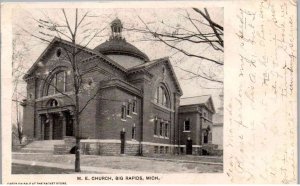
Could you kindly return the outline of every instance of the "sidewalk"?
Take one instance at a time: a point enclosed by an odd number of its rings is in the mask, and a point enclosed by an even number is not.
[[[129,174],[148,174],[152,172],[145,172],[128,170],[120,169],[113,169],[109,168],[97,167],[81,166],[81,170],[85,172],[89,172],[107,174],[114,174],[118,173]],[[57,163],[53,163],[36,161],[20,160],[14,159],[13,158],[12,163],[25,165],[36,166],[49,167],[53,168],[68,169],[73,170],[75,165]]]
[[[150,160],[163,161],[175,162],[182,163],[195,163],[200,164],[215,165],[223,165],[223,163],[213,162],[206,162],[200,161],[186,160],[170,159],[163,158],[147,157],[139,157],[137,158]]]

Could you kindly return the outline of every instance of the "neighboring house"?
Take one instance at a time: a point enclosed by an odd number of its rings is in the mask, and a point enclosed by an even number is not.
[[[181,151],[187,154],[199,154],[199,155],[208,153],[206,147],[212,144],[212,117],[215,111],[212,99],[210,95],[202,95],[202,96],[182,98],[181,97],[179,111],[179,115],[180,135]]]
[[[122,22],[116,18],[111,24],[112,34],[108,40],[93,49],[84,48],[78,57],[80,61],[79,66],[80,72],[84,73],[83,79],[84,87],[81,91],[80,98],[80,105],[84,104],[92,95],[89,87],[95,87],[99,90],[98,94],[83,111],[80,117],[80,134],[83,153],[90,154],[128,154],[179,153],[179,146],[187,143],[179,137],[182,133],[182,122],[178,122],[178,110],[182,91],[171,64],[168,58],[149,60],[148,56],[122,38]],[[71,49],[71,42],[55,38],[49,45],[24,77],[27,83],[27,98],[24,110],[24,132],[31,140],[60,140],[74,138],[75,126],[73,120],[74,107],[66,95],[73,96],[72,85],[72,79],[70,75],[70,67],[63,48]],[[203,121],[202,128],[198,132],[197,137],[191,136],[197,148],[202,143],[198,136],[205,135],[201,130],[203,127],[207,132],[208,138],[201,137],[205,142],[211,143],[211,136],[208,127],[211,123],[211,116],[214,112],[211,97],[208,102],[201,107],[201,113],[206,114],[200,117]]]
[[[221,105],[218,109],[218,112],[213,116],[213,120],[212,137],[212,143],[218,146],[217,148],[220,150],[223,150],[223,123],[224,118],[223,111],[223,94],[222,92],[219,96]]]

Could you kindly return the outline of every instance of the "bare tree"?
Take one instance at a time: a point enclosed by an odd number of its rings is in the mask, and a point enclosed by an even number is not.
[[[20,37],[19,33],[16,33],[14,39],[13,37],[12,45],[13,49],[12,60],[12,68],[13,86],[13,91],[12,100],[15,104],[16,112],[15,111],[16,117],[16,128],[12,131],[15,132],[14,136],[17,136],[18,140],[21,145],[23,137],[22,124],[23,126],[20,116],[20,104],[24,98],[20,92],[19,88],[20,84],[22,81],[23,71],[25,67],[23,65],[27,54],[28,54],[29,50],[27,46],[23,41],[18,38]],[[17,46],[21,46],[18,49]]]
[[[96,98],[98,91],[97,86],[93,86],[90,90],[91,94],[88,100],[84,102],[80,100],[80,95],[86,88],[86,83],[84,79],[85,73],[80,67],[82,59],[79,56],[87,47],[94,38],[101,37],[100,34],[105,28],[99,29],[91,29],[87,26],[91,24],[91,18],[96,17],[91,11],[86,11],[75,9],[72,15],[64,9],[60,9],[60,15],[56,16],[63,18],[59,20],[55,20],[49,16],[46,12],[43,12],[43,18],[35,19],[37,18],[32,18],[39,26],[38,33],[35,33],[24,28],[20,27],[22,31],[39,40],[46,43],[51,43],[52,38],[57,38],[63,42],[66,40],[71,43],[71,47],[62,45],[60,47],[64,50],[65,57],[70,64],[69,72],[72,79],[72,87],[74,94],[73,96],[67,94],[59,90],[59,88],[52,84],[44,75],[36,74],[35,77],[53,87],[57,92],[62,94],[71,101],[74,106],[74,116],[76,144],[75,161],[75,172],[80,172],[80,122],[81,124],[80,116],[84,110],[92,100]]]
[[[223,64],[223,57],[219,59],[210,55],[210,52],[203,52],[199,50],[193,51],[192,48],[201,48],[198,46],[204,46],[223,56],[224,49],[223,34],[223,26],[215,22],[211,17],[207,9],[205,8],[201,10],[197,8],[193,8],[192,10],[185,10],[181,15],[185,21],[181,21],[174,25],[165,20],[160,21],[159,24],[151,22],[147,23],[140,16],[139,19],[144,27],[138,28],[127,28],[128,31],[138,32],[144,34],[144,38],[139,41],[153,41],[163,43],[177,53],[183,54],[185,57],[194,58],[203,63],[206,67],[209,66],[211,67],[206,69],[199,68],[195,71],[183,68],[177,65],[175,67],[185,72],[190,74],[190,78],[200,78],[220,85],[224,84],[222,78],[219,78],[215,71],[216,68],[222,68]],[[186,22],[183,26],[182,22]]]

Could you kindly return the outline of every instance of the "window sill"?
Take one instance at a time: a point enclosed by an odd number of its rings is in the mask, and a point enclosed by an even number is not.
[[[132,118],[132,116],[128,115],[125,117]]]
[[[126,119],[121,119],[121,121],[126,121]]]
[[[132,114],[137,115],[137,113],[136,112],[132,112]]]
[[[175,112],[173,109],[166,107],[160,104],[156,103],[153,101],[152,100],[152,104],[153,104],[159,108],[170,112]]]
[[[190,131],[182,131],[185,132],[192,132]]]
[[[160,137],[156,135],[152,136],[157,138]]]

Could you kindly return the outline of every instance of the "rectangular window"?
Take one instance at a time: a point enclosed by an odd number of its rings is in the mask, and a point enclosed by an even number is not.
[[[158,146],[154,146],[154,153],[158,153]]]
[[[132,112],[137,113],[137,101],[135,99],[133,102],[132,108]]]
[[[184,123],[184,131],[190,131],[190,121],[188,120],[187,119]]]
[[[164,152],[164,147],[162,146],[160,146],[160,154],[163,154]]]
[[[135,124],[132,128],[132,139],[134,139],[135,141],[136,137],[136,129]]]
[[[154,124],[154,135],[157,135],[158,121],[157,117],[156,119],[155,117]]]
[[[163,122],[161,120],[160,125],[160,134],[159,132],[160,136],[163,136]]]
[[[127,115],[130,116],[131,110],[131,103],[128,103],[127,108]]]
[[[169,153],[169,147],[165,147],[165,153]]]
[[[169,130],[169,126],[168,123],[165,123],[165,132],[164,130],[165,134],[165,137],[168,137],[169,133],[168,135]]]
[[[121,117],[122,119],[126,119],[126,106],[124,105],[122,105],[121,113]]]

